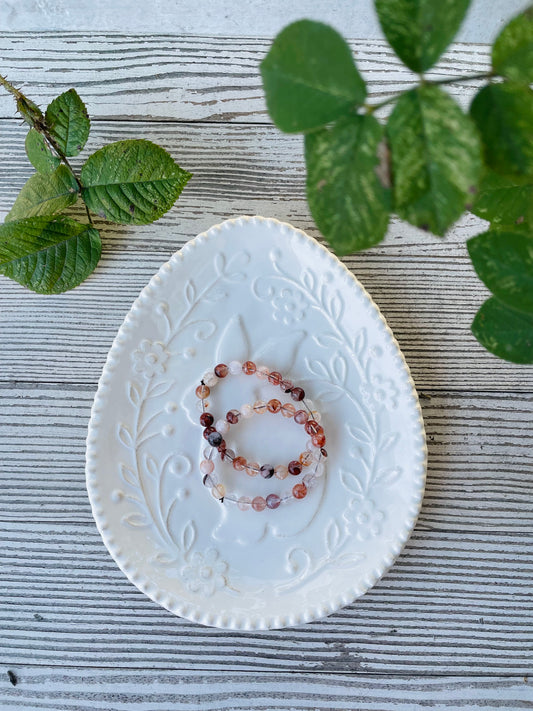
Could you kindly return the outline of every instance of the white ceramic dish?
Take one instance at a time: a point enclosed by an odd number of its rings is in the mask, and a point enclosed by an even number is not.
[[[109,552],[133,584],[171,612],[204,624],[233,629],[279,628],[321,618],[365,593],[394,562],[413,529],[423,497],[426,465],[425,435],[418,400],[406,363],[389,328],[364,288],[333,255],[298,229],[271,219],[243,217],[221,223],[188,243],[163,266],[137,298],[118,333],[103,371],[92,411],[87,442],[87,486],[95,520]],[[250,360],[280,371],[302,385],[322,413],[329,455],[326,474],[304,500],[287,502],[274,511],[240,511],[234,504],[217,502],[202,484],[198,464],[204,447],[194,389],[206,370],[233,359]],[[244,455],[283,464],[302,450],[305,440],[300,427],[267,414],[234,428],[229,439]],[[280,396],[280,391],[251,375],[221,381],[211,399],[211,410],[221,413],[261,397]],[[220,474],[229,488],[245,494],[283,493],[297,481],[252,479],[223,465]]]

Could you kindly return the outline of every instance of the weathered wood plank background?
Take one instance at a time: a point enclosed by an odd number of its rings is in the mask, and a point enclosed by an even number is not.
[[[257,213],[286,220],[320,238],[306,207],[301,137],[282,135],[269,123],[257,69],[274,33],[287,22],[305,15],[332,22],[349,36],[357,59],[375,100],[412,85],[414,76],[402,67],[383,43],[369,2],[273,1],[266,12],[262,2],[152,1],[150,7],[135,2],[0,0],[0,69],[42,104],[74,85],[86,101],[94,124],[87,151],[113,140],[140,136],[159,142],[195,175],[176,207],[155,225],[135,228],[103,226],[104,256],[95,274],[77,290],[59,297],[39,297],[4,279],[0,281],[0,709],[146,710],[295,709],[410,711],[418,709],[533,709],[533,684],[529,681],[533,658],[533,369],[509,365],[490,357],[471,336],[468,325],[487,292],[473,274],[464,241],[484,227],[474,216],[464,217],[445,239],[438,240],[394,220],[384,244],[344,261],[371,292],[394,331],[410,365],[420,393],[428,436],[429,470],[425,503],[414,534],[396,565],[374,589],[356,603],[325,620],[291,630],[246,634],[203,628],[172,616],[136,590],[112,562],[93,524],[84,484],[84,441],[92,398],[110,344],[133,299],[159,266],[189,238],[228,216]],[[431,73],[431,77],[458,76],[487,69],[491,40],[506,19],[529,2],[476,0],[459,39]],[[32,169],[24,156],[24,133],[9,96],[0,95],[0,216],[4,217]],[[461,82],[450,91],[466,107],[476,88],[476,82]]]

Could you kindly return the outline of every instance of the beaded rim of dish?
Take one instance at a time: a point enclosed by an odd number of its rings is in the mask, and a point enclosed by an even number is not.
[[[93,516],[106,547],[120,569],[133,584],[155,602],[177,615],[201,624],[215,627],[245,631],[291,627],[322,618],[351,603],[370,589],[387,571],[399,556],[415,525],[421,508],[425,487],[427,463],[427,447],[424,424],[415,384],[398,342],[381,312],[366,289],[338,258],[304,232],[287,223],[275,219],[258,216],[240,216],[215,225],[188,242],[161,267],[137,297],[119,329],[107,357],[100,379],[91,411],[86,442],[86,483]],[[275,227],[293,235],[294,239],[308,242],[310,247],[330,261],[332,269],[355,285],[371,307],[376,318],[389,338],[410,389],[417,415],[413,426],[420,442],[417,464],[412,470],[416,485],[408,515],[389,550],[361,583],[319,604],[311,605],[295,613],[282,615],[238,614],[223,612],[216,614],[203,611],[199,605],[192,605],[158,589],[146,574],[140,572],[136,563],[118,546],[113,537],[101,502],[96,462],[98,454],[98,434],[100,415],[106,408],[107,391],[118,357],[126,342],[131,328],[135,326],[137,316],[150,305],[165,279],[183,259],[185,255],[202,243],[215,238],[224,229],[229,229],[233,226],[257,223]]]

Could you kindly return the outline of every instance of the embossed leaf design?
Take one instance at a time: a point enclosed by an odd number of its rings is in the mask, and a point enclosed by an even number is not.
[[[350,472],[345,470],[341,470],[340,475],[341,481],[345,488],[351,492],[355,494],[360,496],[363,492],[363,487],[358,477],[354,472]]]
[[[343,391],[340,389],[335,389],[331,388],[319,391],[318,391],[316,396],[318,400],[324,403],[332,403],[338,401],[343,395]]]
[[[366,349],[367,337],[366,329],[362,328],[356,335],[354,340],[353,349],[356,354],[360,356],[364,351]]]
[[[215,255],[214,262],[214,266],[215,272],[217,276],[222,276],[225,270],[226,262],[225,256],[220,251]]]
[[[131,513],[124,515],[121,520],[122,524],[127,525],[134,528],[142,528],[147,527],[151,525],[151,523],[147,516],[138,512],[131,512]]]
[[[344,310],[344,306],[343,301],[339,295],[334,295],[329,302],[328,307],[328,311],[332,318],[336,321],[340,319]]]
[[[161,565],[167,565],[176,564],[179,560],[177,556],[171,556],[161,551],[154,555],[153,559],[154,563]]]
[[[186,284],[185,289],[185,300],[190,307],[194,302],[196,297],[196,289],[193,282],[189,279]]]
[[[136,383],[132,382],[128,382],[127,389],[128,399],[134,407],[138,407],[141,399],[140,392],[139,388]]]
[[[190,519],[183,528],[181,535],[181,546],[183,554],[186,555],[191,549],[196,539],[196,528],[194,522]]]
[[[341,534],[340,529],[336,521],[331,521],[327,528],[326,533],[326,546],[328,554],[332,554],[338,546],[340,541]]]
[[[120,475],[123,481],[128,484],[134,487],[139,487],[139,481],[138,474],[131,469],[126,466],[125,464],[121,463],[120,466]]]
[[[310,269],[306,269],[302,276],[302,282],[306,289],[310,292],[314,292],[316,283],[316,279],[314,274]]]
[[[397,481],[400,477],[402,473],[402,469],[397,466],[395,467],[387,468],[383,468],[378,471],[374,479],[374,484],[387,485],[391,484]]]
[[[365,559],[366,555],[363,553],[352,553],[341,556],[335,560],[335,565],[341,567],[345,568],[354,566],[359,564]]]
[[[399,438],[398,433],[389,432],[382,435],[379,440],[378,447],[379,450],[384,451],[388,450],[396,444]]]
[[[371,444],[372,440],[368,432],[352,424],[347,423],[346,427],[351,437],[357,440],[357,441]]]
[[[128,448],[132,448],[133,444],[133,438],[131,433],[128,427],[121,423],[118,426],[118,437],[122,444]]]
[[[342,340],[338,337],[330,333],[324,333],[322,334],[313,334],[313,340],[320,346],[326,348],[332,348],[343,344]]]
[[[339,385],[343,385],[345,384],[347,373],[347,366],[346,359],[341,354],[336,354],[333,360],[332,368],[335,379]]]
[[[327,368],[324,362],[316,359],[310,361],[307,357],[305,360],[307,367],[311,374],[324,379],[329,379],[329,373]]]
[[[154,384],[149,390],[147,394],[147,398],[159,397],[169,392],[172,386],[172,381],[161,381]]]
[[[154,458],[149,455],[145,455],[144,460],[144,468],[149,476],[153,479],[157,478],[159,474],[159,470]]]
[[[301,576],[305,575],[310,566],[311,561],[309,553],[302,548],[292,548],[287,555],[287,565],[286,565],[288,572]]]

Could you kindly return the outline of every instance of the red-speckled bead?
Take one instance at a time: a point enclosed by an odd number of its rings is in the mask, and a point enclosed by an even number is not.
[[[216,430],[214,427],[208,426],[210,427],[206,427],[203,432],[203,437],[207,440],[210,434],[217,431]]]
[[[319,433],[314,435],[311,437],[312,442],[315,447],[320,448],[324,445],[326,441],[326,437],[323,433]]]
[[[269,494],[266,499],[266,503],[267,507],[271,509],[275,509],[279,507],[281,500],[279,496],[275,494]]]
[[[244,373],[248,375],[252,375],[256,373],[257,368],[255,363],[251,361],[247,361],[243,363],[242,369],[243,373]]]
[[[281,408],[281,412],[284,417],[291,418],[294,416],[296,410],[293,404],[291,403],[284,403]]]
[[[281,409],[281,402],[277,399],[270,399],[267,404],[267,408],[270,413],[278,413]]]
[[[220,378],[223,378],[227,376],[229,370],[227,365],[222,363],[215,366],[214,371],[216,376]]]
[[[260,400],[259,400],[255,402],[253,406],[253,410],[258,414],[264,414],[267,410],[267,406],[265,402]]]
[[[308,413],[303,410],[297,410],[294,415],[294,419],[296,423],[304,425],[308,420]]]
[[[293,387],[291,391],[291,398],[296,401],[301,401],[305,398],[305,394],[304,390],[300,387]]]
[[[302,499],[306,496],[307,492],[307,488],[305,484],[301,483],[299,483],[294,486],[292,490],[292,493],[295,499]]]
[[[323,433],[323,428],[314,420],[308,420],[304,427],[306,433],[312,436],[316,434]]]
[[[299,461],[294,460],[288,463],[288,470],[290,474],[296,476],[300,474],[302,470],[302,466]]]
[[[280,384],[282,380],[282,376],[279,372],[275,371],[274,371],[269,374],[268,379],[270,383],[276,386],[280,385]]]
[[[236,424],[238,421],[240,414],[238,410],[234,409],[231,409],[226,415],[226,420],[231,424]]]
[[[252,501],[252,507],[255,511],[259,512],[264,510],[266,507],[266,501],[263,497],[259,496],[256,496]]]
[[[200,423],[203,427],[209,427],[213,425],[214,419],[213,415],[211,413],[205,412],[203,413],[202,413],[199,419]]]
[[[301,453],[299,459],[299,460],[303,467],[307,467],[311,465],[314,460],[313,453],[307,450],[306,451]]]
[[[281,389],[284,393],[288,393],[292,390],[293,386],[293,385],[290,381],[286,380],[282,380],[280,384]]]
[[[233,461],[233,466],[235,470],[237,470],[241,471],[245,469],[247,463],[245,458],[241,456],[237,456]]]
[[[207,398],[210,394],[210,390],[208,386],[200,384],[196,389],[196,394],[198,398],[203,399]]]

